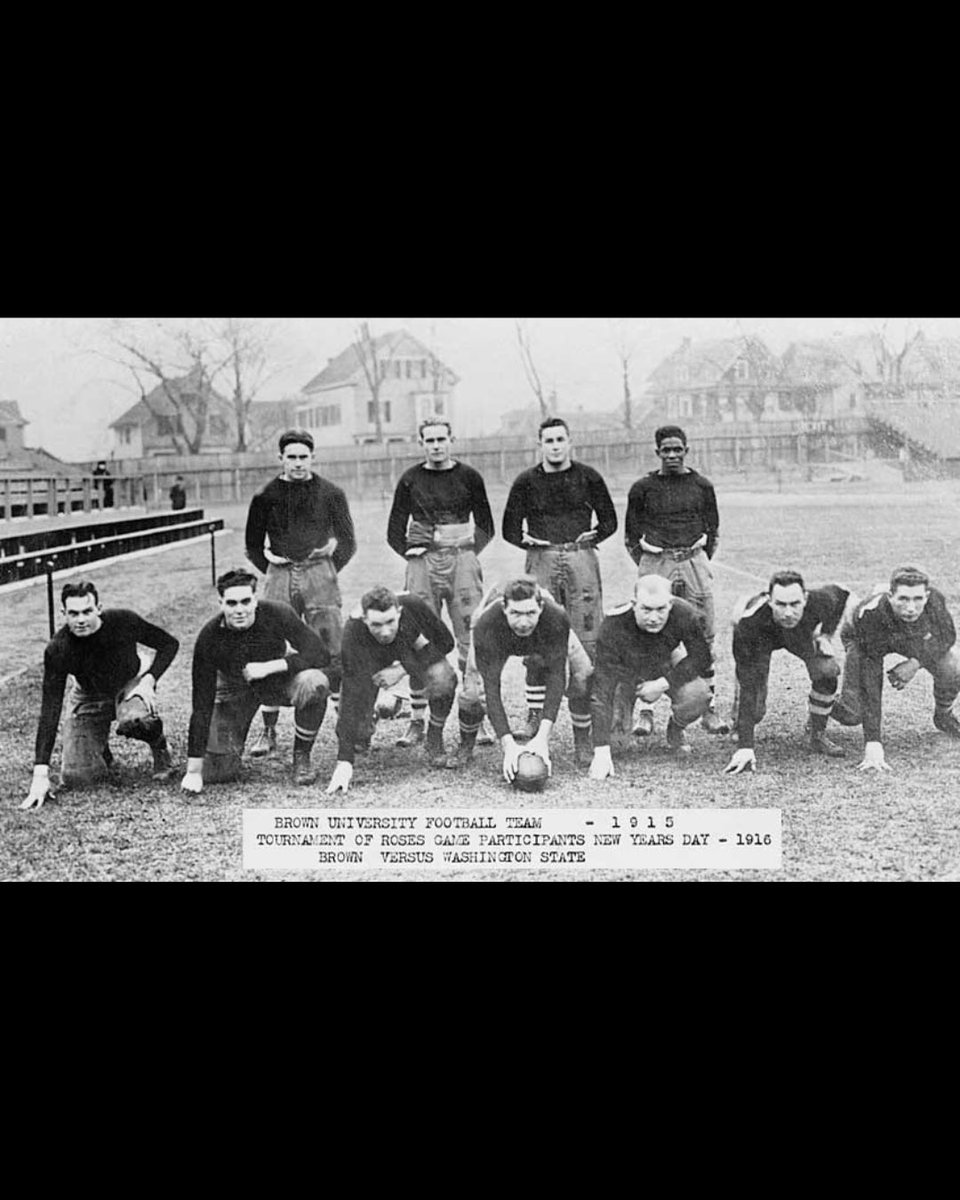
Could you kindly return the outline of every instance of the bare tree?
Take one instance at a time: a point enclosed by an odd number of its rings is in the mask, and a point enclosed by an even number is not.
[[[133,377],[141,398],[151,413],[170,439],[171,448],[177,453],[200,454],[206,434],[214,377],[225,365],[216,351],[216,336],[207,323],[202,321],[187,321],[181,324],[157,320],[137,321],[115,319],[110,322],[105,334],[110,350],[103,355],[128,370]],[[158,385],[173,413],[160,411],[150,400]],[[155,383],[148,391],[144,379]]]
[[[223,369],[229,379],[236,431],[236,450],[242,452],[248,448],[250,406],[266,383],[283,368],[271,364],[271,346],[275,330],[249,318],[222,318],[215,331],[220,361],[213,374]]]
[[[889,319],[885,319],[880,329],[874,333],[878,362],[878,371],[881,376],[883,395],[898,395],[902,394],[904,361],[912,345],[921,335],[919,329],[911,335],[911,321],[908,319],[904,334],[902,347],[898,350],[891,343],[891,336],[888,331]]]
[[[521,361],[525,375],[537,399],[540,409],[542,420],[551,415],[548,403],[544,396],[543,386],[534,360],[530,333],[525,319],[515,318],[515,327]]]
[[[632,397],[630,387],[630,361],[640,341],[640,331],[631,326],[628,318],[611,318],[609,322],[612,344],[621,367],[624,410],[624,425],[627,430],[632,430],[633,424]]]
[[[382,343],[378,349],[376,338],[371,333],[369,322],[363,321],[357,330],[353,346],[363,371],[371,395],[376,437],[376,441],[380,443],[384,442],[382,405],[380,395],[387,376],[387,369],[395,354],[399,339],[388,346]]]

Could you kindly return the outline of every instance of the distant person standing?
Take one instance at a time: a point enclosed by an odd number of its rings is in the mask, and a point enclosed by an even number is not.
[[[615,533],[619,521],[605,481],[596,469],[573,459],[569,427],[563,419],[555,416],[542,421],[538,435],[542,462],[520,474],[512,485],[503,514],[502,529],[504,540],[527,551],[525,569],[567,613],[572,628],[593,663],[603,614],[601,577],[596,547]],[[544,708],[545,680],[542,671],[527,665],[527,738],[535,736]]]
[[[99,460],[92,474],[97,481],[96,485],[100,508],[104,509],[114,507],[114,486],[112,477],[105,460]]]
[[[245,531],[246,556],[266,577],[262,599],[282,602],[292,607],[321,640],[338,670],[342,635],[341,598],[338,575],[356,552],[356,537],[347,499],[342,489],[312,471],[314,440],[307,430],[291,429],[279,436],[279,452],[283,472],[252,498]],[[255,758],[276,752],[277,707],[263,707],[263,731],[249,753]],[[332,694],[336,704],[340,694]]]
[[[171,488],[169,494],[172,511],[179,511],[185,509],[187,498],[186,491],[183,482],[183,477],[178,475],[173,486]]]
[[[654,574],[670,579],[673,594],[689,601],[703,617],[705,635],[712,652],[715,633],[713,579],[709,564],[715,553],[719,534],[719,518],[715,491],[710,481],[686,465],[687,437],[682,427],[664,425],[655,431],[656,452],[661,462],[660,468],[638,479],[630,489],[625,522],[626,548],[638,566],[639,577]],[[729,733],[730,726],[715,711],[713,664],[703,672],[711,691],[710,705],[701,722],[705,731],[712,734]],[[640,711],[634,733],[640,737],[653,732],[653,714],[647,709]]]
[[[470,646],[470,619],[482,599],[483,589],[479,555],[494,536],[495,529],[483,478],[474,468],[452,457],[452,425],[444,418],[427,418],[419,426],[419,439],[426,461],[407,470],[398,481],[388,522],[387,539],[389,546],[406,561],[405,590],[424,601],[438,617],[445,601],[457,646],[458,662],[462,679]],[[427,698],[423,681],[411,673],[410,686],[412,717],[408,732],[396,743],[406,748],[424,741]]]

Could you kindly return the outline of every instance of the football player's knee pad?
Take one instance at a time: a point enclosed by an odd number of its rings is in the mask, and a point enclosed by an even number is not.
[[[682,685],[675,690],[673,707],[676,718],[682,724],[688,724],[707,711],[711,698],[711,690],[706,681],[699,677]]]
[[[429,699],[437,698],[441,696],[452,695],[457,685],[457,677],[455,672],[448,662],[444,661],[431,665],[424,673],[424,689]]]
[[[290,700],[295,707],[302,707],[318,700],[326,698],[329,694],[329,684],[326,676],[320,669],[308,668],[297,673],[291,681],[289,689]]]
[[[841,665],[835,658],[823,657],[816,662],[812,682],[834,683],[839,679],[841,672]]]

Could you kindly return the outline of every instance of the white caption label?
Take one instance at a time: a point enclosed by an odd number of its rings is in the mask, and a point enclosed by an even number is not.
[[[533,871],[546,869],[597,870],[774,870],[782,868],[781,809],[613,809],[540,810],[372,810],[319,809],[243,810],[243,866],[249,870],[366,872],[375,871]]]

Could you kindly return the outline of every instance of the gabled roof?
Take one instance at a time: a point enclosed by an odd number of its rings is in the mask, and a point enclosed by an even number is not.
[[[677,369],[683,366],[688,367],[690,383],[708,384],[719,382],[740,358],[745,357],[773,363],[774,357],[768,347],[759,337],[748,335],[734,338],[706,340],[694,342],[686,337],[676,350],[660,363],[648,378],[648,386],[668,386],[673,383]]]
[[[948,338],[929,340],[921,334],[914,339],[904,359],[904,374],[911,379],[923,379],[933,382],[960,381],[960,340]]]
[[[4,424],[17,424],[24,427],[28,422],[22,416],[20,412],[18,402],[14,400],[0,400],[0,421]]]
[[[327,366],[304,386],[301,392],[308,394],[351,382],[364,382],[365,378],[360,357],[355,342],[336,357],[330,359]],[[432,359],[431,350],[406,330],[399,330],[386,333],[372,339],[376,356],[405,358],[412,357]],[[445,373],[452,385],[459,382],[458,377],[438,359],[441,371]]]
[[[163,384],[158,384],[154,389],[110,424],[108,428],[116,428],[124,426],[141,426],[152,416],[168,416],[175,415],[177,410],[164,388]],[[183,393],[197,392],[197,371],[191,371],[186,377],[168,381],[169,388],[178,397]],[[230,406],[230,401],[214,389],[210,390],[211,403],[216,407]]]

